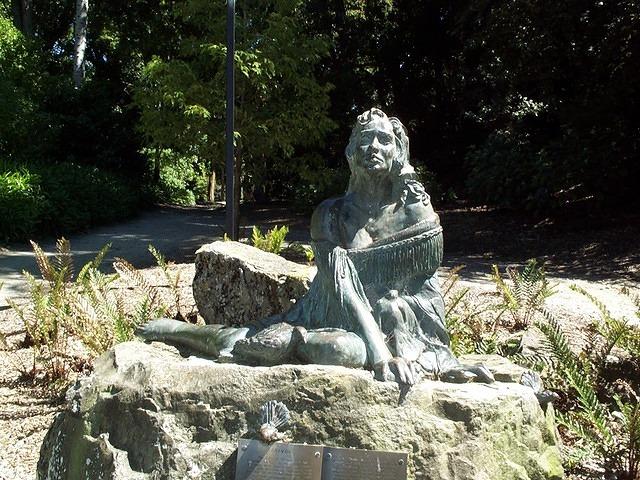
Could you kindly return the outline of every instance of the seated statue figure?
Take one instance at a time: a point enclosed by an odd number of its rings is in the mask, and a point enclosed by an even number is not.
[[[487,382],[493,381],[491,374],[483,365],[461,365],[450,350],[450,340],[444,321],[444,304],[435,273],[442,260],[443,244],[442,229],[429,197],[409,161],[409,142],[405,127],[396,117],[389,118],[381,110],[374,108],[358,116],[345,153],[352,174],[345,196],[324,201],[316,208],[311,221],[311,236],[318,272],[307,294],[288,311],[241,327],[217,325],[196,326],[165,319],[154,320],[140,329],[138,335],[147,340],[158,340],[183,345],[225,361],[263,365],[294,362],[340,365],[373,370],[377,379],[411,385],[422,375],[458,382],[473,380]]]

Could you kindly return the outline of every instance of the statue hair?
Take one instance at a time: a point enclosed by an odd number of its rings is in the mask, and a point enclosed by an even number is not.
[[[358,189],[358,185],[363,179],[355,167],[354,169],[355,156],[361,139],[361,135],[363,128],[377,118],[386,119],[391,123],[393,130],[396,149],[396,154],[393,159],[390,173],[394,188],[394,194],[397,190],[402,191],[405,179],[416,179],[415,169],[409,164],[409,141],[406,128],[397,117],[388,117],[384,112],[377,108],[372,108],[358,116],[350,136],[349,142],[345,150],[345,154],[350,168],[351,174],[347,193]]]

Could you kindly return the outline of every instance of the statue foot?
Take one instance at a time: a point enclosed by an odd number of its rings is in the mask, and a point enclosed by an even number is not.
[[[440,379],[445,382],[454,383],[467,383],[471,382],[486,383],[491,383],[495,382],[494,376],[486,366],[480,364],[478,365],[461,365],[454,367],[442,372],[440,375]]]
[[[160,318],[149,322],[136,328],[135,333],[136,336],[148,342],[155,341],[164,341],[168,333],[174,332],[184,323],[178,321],[166,318]]]

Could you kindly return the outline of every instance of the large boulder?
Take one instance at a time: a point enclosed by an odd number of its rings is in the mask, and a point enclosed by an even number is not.
[[[424,381],[402,394],[396,384],[374,381],[369,371],[313,365],[285,365],[273,367],[249,367],[181,356],[175,348],[164,345],[132,342],[118,345],[97,361],[94,373],[69,390],[67,408],[56,419],[43,443],[37,478],[53,480],[100,479],[110,480],[153,479],[234,479],[237,439],[254,436],[259,422],[259,407],[268,400],[283,401],[291,411],[291,424],[288,434],[292,442],[409,452],[409,478],[437,480],[546,480],[563,478],[550,407],[545,415],[531,390],[516,383],[458,384]]]
[[[295,263],[278,256],[238,242],[218,241],[203,246],[197,251],[195,264],[196,270],[193,285],[193,295],[200,314],[208,324],[242,325],[248,322],[289,310],[295,301],[305,294],[316,271],[315,267]]]

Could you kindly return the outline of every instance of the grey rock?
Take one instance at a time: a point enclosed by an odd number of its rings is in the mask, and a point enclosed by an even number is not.
[[[221,324],[235,326],[241,326],[251,321],[288,311],[293,304],[307,292],[311,281],[315,275],[316,268],[288,261],[281,257],[238,242],[218,241],[203,246],[197,251],[195,263],[196,270],[193,285],[193,294],[200,314],[208,324]]]
[[[291,412],[287,435],[293,442],[409,452],[409,478],[439,480],[539,480],[562,479],[562,472],[552,419],[544,414],[531,389],[515,383],[463,384],[423,381],[401,396],[398,384],[374,381],[370,372],[337,366],[295,365],[256,367],[220,363],[195,357],[183,358],[175,348],[155,343],[150,345],[134,342],[120,344],[97,360],[95,371],[68,391],[68,408],[59,415],[44,441],[38,466],[38,478],[51,480],[76,479],[134,480],[141,479],[234,479],[236,457],[234,448],[239,438],[256,438],[261,422],[260,406],[273,399],[284,403]]]

